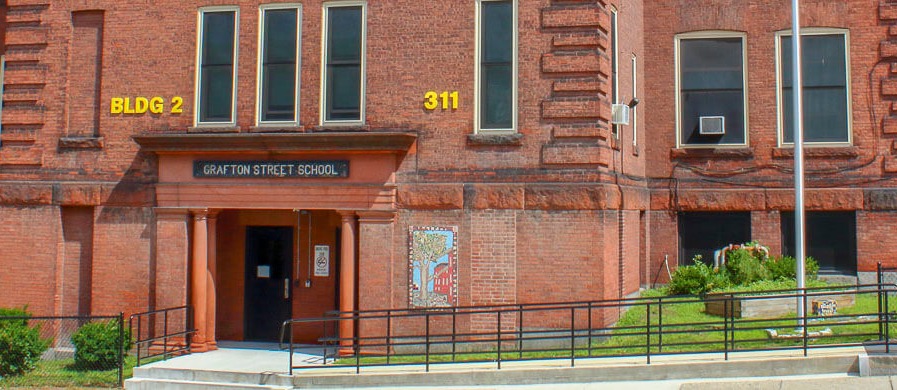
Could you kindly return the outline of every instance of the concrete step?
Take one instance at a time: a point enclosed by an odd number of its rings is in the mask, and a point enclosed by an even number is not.
[[[408,368],[401,372],[387,372],[380,370],[362,369],[362,374],[328,374],[319,369],[312,371],[297,370],[292,378],[294,387],[301,388],[410,387],[421,387],[438,383],[444,386],[538,385],[632,381],[652,381],[750,377],[759,375],[780,376],[858,373],[858,355],[798,357],[776,357],[754,360],[677,361],[673,356],[669,360],[655,359],[656,363],[613,364],[607,361],[577,361],[577,367],[546,367],[545,362],[505,363],[500,371],[492,367],[463,364],[432,366],[430,372],[409,372]]]
[[[195,388],[186,385],[191,383],[208,384],[213,384],[217,386],[238,386],[237,388],[244,388],[239,386],[250,386],[246,389],[292,388],[292,381],[290,377],[281,373],[220,371],[204,369],[199,370],[195,369],[169,368],[147,366],[134,368],[133,378],[126,381],[126,389],[129,381],[156,381],[174,384],[182,384],[184,387],[168,387],[174,389],[180,388],[189,389]],[[224,389],[233,387],[220,387]]]
[[[196,381],[185,381],[165,379],[139,378],[132,378],[125,381],[125,389],[130,390],[263,390],[283,390],[292,389],[292,386],[257,385],[237,383],[202,382]]]
[[[830,378],[771,378],[767,379],[749,378],[741,378],[737,381],[713,381],[681,383],[678,390],[716,390],[720,389],[733,390],[809,390],[834,389],[892,390],[894,385],[894,377],[882,376],[878,377],[852,377]]]

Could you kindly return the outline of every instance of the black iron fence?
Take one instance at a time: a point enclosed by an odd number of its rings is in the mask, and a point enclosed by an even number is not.
[[[134,343],[136,351],[136,366],[140,366],[146,359],[157,360],[157,358],[166,359],[173,356],[190,353],[191,338],[195,330],[192,325],[192,306],[179,306],[133,314],[129,318],[129,328],[134,337]]]
[[[381,310],[346,313],[333,312],[324,317],[284,321],[282,331],[289,341],[290,371],[310,367],[321,368],[321,364],[295,364],[293,357],[296,347],[294,337],[297,330],[321,327],[321,352],[326,367],[354,366],[357,373],[362,367],[413,364],[426,366],[447,362],[492,362],[500,369],[504,362],[540,359],[565,359],[574,367],[578,359],[629,356],[643,357],[649,365],[653,356],[692,353],[721,353],[728,359],[730,353],[750,351],[801,350],[805,356],[811,348],[878,345],[890,353],[890,334],[895,330],[892,318],[897,306],[887,295],[897,293],[894,283],[855,286],[718,294],[701,297],[652,297],[584,302],[460,307],[422,310]],[[341,322],[344,330],[352,329],[351,335],[338,335]],[[796,317],[797,305],[802,305],[804,316]]]
[[[112,316],[30,316],[23,311],[6,310],[0,316],[0,388],[15,387],[65,387],[69,386],[88,387],[121,387],[126,355],[131,346],[123,321],[123,314]]]

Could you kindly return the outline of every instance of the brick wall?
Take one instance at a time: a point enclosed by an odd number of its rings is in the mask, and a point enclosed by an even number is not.
[[[0,266],[4,271],[0,273],[0,282],[3,292],[0,296],[0,307],[21,307],[27,305],[30,312],[36,315],[56,315],[56,306],[62,292],[59,288],[62,282],[57,271],[57,263],[62,260],[59,245],[61,233],[59,208],[50,207],[25,207],[3,206],[0,210],[0,245],[3,249],[0,255]]]

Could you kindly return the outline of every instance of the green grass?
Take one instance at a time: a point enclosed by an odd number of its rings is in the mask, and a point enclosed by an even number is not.
[[[727,338],[729,351],[799,347],[803,345],[803,338],[789,339],[770,338],[767,329],[772,329],[781,334],[796,335],[797,322],[794,313],[772,318],[739,318],[725,325],[722,317],[704,313],[704,303],[695,297],[673,297],[664,300],[662,315],[663,335],[658,335],[660,315],[659,306],[651,304],[651,353],[710,352],[723,352]],[[876,293],[857,294],[854,306],[838,308],[838,315],[850,317],[842,318],[826,318],[810,321],[807,327],[811,335],[808,339],[809,346],[855,343],[878,340],[879,325],[875,323],[866,324],[857,322],[877,320],[873,314],[878,312],[878,302]],[[646,305],[636,305],[625,312],[609,334],[593,336],[593,342],[588,349],[585,345],[577,347],[575,356],[608,356],[643,355],[647,353],[645,328],[647,318]],[[518,351],[509,348],[502,351],[502,360],[563,358],[570,358],[570,349],[536,352]],[[454,361],[496,361],[498,354],[494,352],[460,353],[454,357]],[[426,358],[421,354],[389,357],[390,364],[423,363]],[[360,365],[386,364],[386,358],[380,356],[361,357]],[[452,354],[431,354],[429,360],[434,363],[453,361]],[[788,283],[768,282],[763,285],[769,289],[788,289]],[[666,295],[664,290],[649,290],[642,293],[643,297],[660,297]],[[342,365],[356,365],[356,358],[343,358],[335,363]],[[834,334],[824,337],[812,337],[813,333],[829,329]],[[897,323],[889,327],[890,334],[897,338]],[[897,298],[890,300],[891,312],[897,310]],[[747,288],[738,288],[734,292],[755,291]],[[814,284],[809,287],[822,286]]]
[[[78,387],[118,387],[118,369],[90,371],[74,369],[74,359],[62,359],[58,360],[41,360],[37,365],[36,369],[20,376],[0,378],[0,388],[17,387],[63,387],[67,388]],[[136,361],[134,357],[128,356],[124,361],[123,379],[131,378]]]

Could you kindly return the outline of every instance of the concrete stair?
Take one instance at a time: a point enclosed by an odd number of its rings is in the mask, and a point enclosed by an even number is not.
[[[125,388],[132,390],[155,389],[222,389],[361,388],[379,388],[442,386],[484,386],[573,384],[635,381],[664,381],[717,380],[721,383],[739,378],[766,377],[803,377],[815,375],[847,375],[869,374],[887,375],[894,361],[883,362],[855,350],[815,356],[812,350],[809,358],[794,354],[758,354],[742,353],[732,354],[727,362],[717,355],[658,356],[652,358],[652,364],[646,364],[644,358],[577,359],[575,367],[569,367],[569,360],[503,362],[501,370],[496,370],[496,363],[466,363],[431,365],[429,372],[424,372],[424,366],[378,367],[362,367],[360,375],[354,373],[354,367],[315,368],[296,370],[293,377],[280,372],[244,372],[222,371],[206,368],[196,369],[146,366],[135,369],[133,378],[126,381]],[[880,368],[873,371],[869,367]]]

